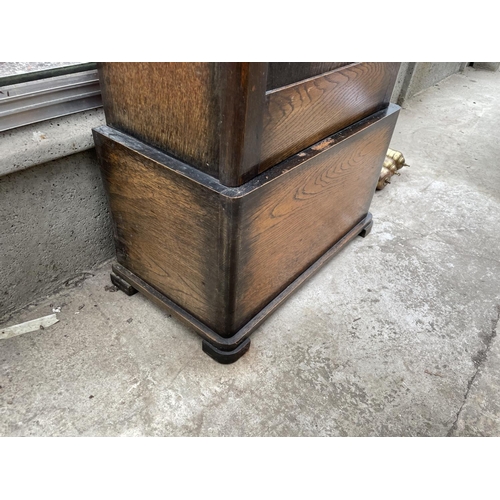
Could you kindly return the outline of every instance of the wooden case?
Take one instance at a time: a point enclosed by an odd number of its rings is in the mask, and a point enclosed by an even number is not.
[[[326,137],[388,106],[400,63],[206,63],[101,63],[99,67],[100,81],[107,124],[161,150],[166,153],[217,179],[225,186],[240,186],[268,169]]]
[[[207,341],[203,348],[219,361],[234,361],[248,346],[248,336],[265,317],[305,279],[356,235],[369,230],[372,221],[368,211],[399,111],[397,106],[391,105],[318,142],[259,174],[242,186],[228,187],[208,173],[187,164],[127,134],[106,126],[94,130],[94,138],[113,217],[118,265],[114,266],[116,284],[139,290],[158,303],[168,308],[193,327]],[[375,100],[367,109],[379,107]],[[356,71],[350,66],[339,71]],[[201,147],[191,151],[208,152]]]

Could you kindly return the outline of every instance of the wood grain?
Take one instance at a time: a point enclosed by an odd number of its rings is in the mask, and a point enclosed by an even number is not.
[[[216,178],[226,186],[240,186],[262,172],[329,135],[388,105],[399,63],[255,63],[99,63],[99,72],[104,108],[108,125],[126,133]]]
[[[324,73],[329,72],[352,63],[345,62],[269,62],[266,90],[271,90],[298,82],[305,79],[320,75]]]
[[[165,152],[190,164],[202,171],[217,177],[219,164],[219,124],[220,106],[218,98],[219,89],[218,66],[213,63],[98,63],[103,102],[107,125],[111,126],[160,149]]]
[[[399,63],[357,63],[333,71],[324,75],[273,91],[268,92],[263,126],[261,158],[259,172],[263,172],[270,167],[326,137],[389,105],[390,92],[393,88],[399,67]]]
[[[226,187],[212,177],[143,143],[109,127],[100,127],[93,132],[113,217],[118,262],[220,336],[229,338],[254,317],[287,287],[365,218],[394,127],[399,108],[392,104],[388,109],[377,113],[319,142],[239,187]]]
[[[140,277],[216,331],[223,329],[225,293],[220,287],[222,264],[226,242],[220,240],[220,196],[207,186],[185,177],[173,168],[181,163],[156,151],[156,158],[161,158],[167,165],[160,163],[151,154],[148,158],[140,153],[145,150],[139,143],[105,126],[94,130],[94,138],[113,218],[117,259],[119,263]],[[150,153],[152,148],[145,148]]]
[[[260,146],[267,76],[267,63],[100,63],[98,67],[107,124],[165,152],[221,180],[225,185],[232,186],[240,185],[257,174],[260,157]]]
[[[221,113],[219,173],[218,177],[221,183],[228,186],[238,186],[257,175],[259,166],[265,101],[265,91],[268,63],[221,63],[219,72]]]
[[[321,269],[329,260],[340,252],[352,239],[368,231],[372,224],[372,216],[370,213],[348,232],[296,279],[270,302],[235,334],[229,337],[223,337],[192,316],[189,312],[181,308],[167,297],[159,292],[139,277],[119,264],[113,264],[112,269],[115,277],[127,284],[127,286],[144,294],[147,298],[173,315],[198,333],[201,337],[212,345],[224,351],[231,351],[243,343],[262,323],[272,313],[307,280]]]
[[[398,108],[393,106],[379,120],[369,121],[367,125],[356,132],[349,129],[311,147],[303,153],[303,162],[297,154],[288,162],[283,162],[279,167],[285,173],[241,198],[236,267],[233,271],[236,282],[234,286],[236,295],[233,331],[237,331],[284,288],[298,276],[367,214],[398,114]]]

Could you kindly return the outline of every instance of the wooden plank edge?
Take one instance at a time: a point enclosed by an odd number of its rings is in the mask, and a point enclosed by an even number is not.
[[[98,154],[102,143],[102,136],[115,142],[163,168],[170,170],[212,191],[229,198],[240,198],[261,187],[272,182],[285,173],[300,167],[313,158],[328,151],[328,150],[362,132],[379,121],[386,120],[395,114],[399,113],[400,107],[391,103],[387,108],[380,110],[350,126],[335,133],[323,139],[263,172],[251,180],[239,187],[230,187],[223,185],[215,178],[193,167],[167,155],[161,151],[107,125],[103,125],[93,129],[94,140]]]

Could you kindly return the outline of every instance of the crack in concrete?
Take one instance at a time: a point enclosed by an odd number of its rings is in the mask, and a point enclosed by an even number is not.
[[[485,346],[484,348],[479,350],[477,354],[473,356],[472,360],[476,367],[476,369],[467,384],[467,388],[461,405],[451,426],[446,435],[448,437],[452,437],[457,428],[459,419],[469,395],[471,389],[475,380],[486,360],[493,341],[497,334],[497,330],[500,319],[500,305],[497,305],[497,317],[491,320],[492,326],[491,332],[485,335],[483,339]]]

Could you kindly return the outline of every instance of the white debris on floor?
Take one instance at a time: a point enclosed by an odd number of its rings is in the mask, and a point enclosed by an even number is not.
[[[6,339],[18,336],[23,334],[28,333],[39,330],[43,330],[51,326],[59,321],[55,313],[44,317],[43,317],[8,327],[4,328],[0,331],[0,340]]]

